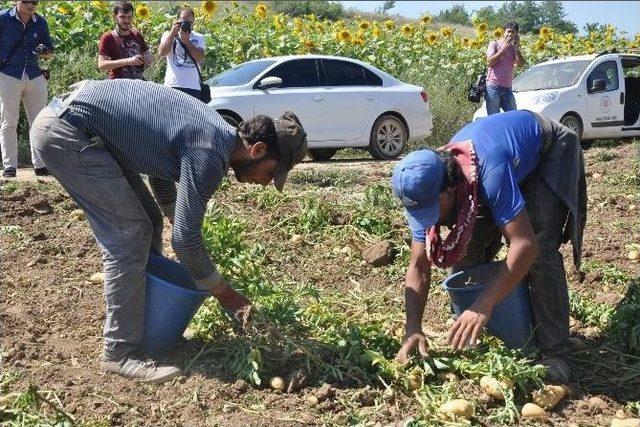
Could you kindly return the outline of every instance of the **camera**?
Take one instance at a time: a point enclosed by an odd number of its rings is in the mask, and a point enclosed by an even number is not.
[[[180,27],[183,32],[190,33],[192,28],[191,27],[191,22],[187,21],[184,21],[180,23]]]
[[[34,49],[33,53],[36,55],[41,55],[47,53],[49,50],[47,46],[43,44],[38,44]]]

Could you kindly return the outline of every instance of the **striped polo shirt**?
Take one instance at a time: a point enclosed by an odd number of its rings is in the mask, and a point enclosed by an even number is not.
[[[167,207],[176,205],[172,238],[172,246],[178,258],[190,271],[197,283],[205,287],[218,281],[219,276],[203,244],[201,230],[207,203],[228,171],[230,156],[235,144],[237,132],[216,111],[199,100],[176,90],[154,83],[138,80],[119,79],[115,80],[87,81],[81,88],[69,106],[72,122],[83,127],[89,136],[99,136],[112,155],[123,168],[135,172],[148,175],[153,189],[163,210],[167,213]]]

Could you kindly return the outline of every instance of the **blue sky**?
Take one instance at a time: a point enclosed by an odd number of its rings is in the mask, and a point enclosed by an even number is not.
[[[568,19],[576,23],[580,31],[586,23],[595,22],[612,24],[622,31],[626,31],[631,35],[640,32],[640,1],[562,1]],[[428,11],[432,16],[444,9],[450,8],[454,1],[398,1],[390,13],[397,14],[411,18],[416,18]],[[382,5],[385,1],[340,1],[345,8],[355,8],[365,11],[373,12]],[[490,5],[496,8],[501,6],[502,1],[459,1],[456,3],[464,3],[468,11],[476,10],[484,6]]]

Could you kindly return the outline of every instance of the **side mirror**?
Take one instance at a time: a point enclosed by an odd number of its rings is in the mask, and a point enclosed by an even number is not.
[[[272,88],[276,88],[281,86],[283,82],[281,78],[273,76],[269,77],[268,77],[261,79],[257,87],[262,90],[264,90]]]
[[[606,81],[602,79],[596,79],[592,81],[592,85],[589,91],[591,93],[600,92],[605,90],[606,88]]]

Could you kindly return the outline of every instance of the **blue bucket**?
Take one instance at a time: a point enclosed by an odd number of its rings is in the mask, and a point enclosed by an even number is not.
[[[523,348],[535,345],[532,326],[533,326],[529,290],[527,282],[523,281],[501,302],[495,306],[491,317],[487,324],[487,329],[494,335],[502,340],[508,348]],[[473,304],[478,296],[485,287],[490,278],[494,275],[500,263],[494,262],[482,265],[458,272],[448,277],[443,284],[444,289],[449,293],[451,299],[453,312],[458,316]]]
[[[147,281],[145,307],[145,335],[139,350],[150,356],[158,357],[166,353],[180,339],[189,323],[205,299],[210,296],[209,292],[198,290],[188,270],[180,264],[163,257],[150,255],[146,269],[147,273]]]

